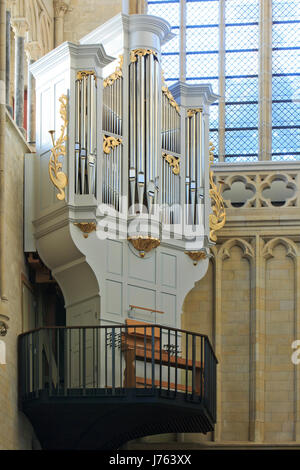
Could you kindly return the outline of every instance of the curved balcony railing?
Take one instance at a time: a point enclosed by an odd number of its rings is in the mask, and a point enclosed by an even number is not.
[[[205,414],[210,423],[208,430],[212,430],[216,419],[216,371],[217,359],[207,336],[157,325],[138,325],[133,323],[120,326],[81,327],[44,327],[19,335],[19,396],[21,407],[31,406],[38,399],[46,396],[51,399],[64,399],[64,403],[83,397],[103,402],[106,398],[115,398],[114,404],[128,396],[137,401],[146,397],[155,397],[171,399],[173,406],[177,398],[181,404],[188,402],[188,407],[205,409]]]

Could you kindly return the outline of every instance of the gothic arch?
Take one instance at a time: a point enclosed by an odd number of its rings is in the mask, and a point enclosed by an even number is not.
[[[291,259],[296,259],[296,258],[299,254],[299,250],[296,244],[291,240],[285,237],[277,237],[267,242],[263,250],[263,257],[266,259],[270,259],[268,258],[274,257],[273,252],[276,246],[280,245],[280,244],[284,246],[286,248],[286,252],[287,252],[286,256],[293,258]]]
[[[240,238],[232,238],[234,239],[227,240],[220,248],[218,254],[219,259],[223,261],[224,260],[230,258],[230,253],[231,249],[235,246],[239,246],[242,249],[243,253],[243,257],[251,261],[252,260],[254,259],[254,250],[252,246],[246,241]]]

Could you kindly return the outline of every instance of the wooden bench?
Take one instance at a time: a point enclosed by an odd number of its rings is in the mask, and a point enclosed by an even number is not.
[[[192,360],[188,360],[179,356],[169,354],[169,352],[162,349],[160,342],[160,328],[151,326],[147,327],[148,324],[130,319],[126,319],[126,324],[128,327],[126,333],[122,333],[121,340],[121,346],[125,357],[124,388],[145,388],[152,387],[152,379],[141,377],[136,376],[136,362],[139,361],[166,366],[172,370],[178,369],[182,370],[195,372],[195,392],[200,395],[201,373],[202,369],[201,362],[197,361],[193,364]],[[192,393],[192,387],[183,385],[165,381],[155,380],[153,386],[165,388],[172,390],[185,391]]]

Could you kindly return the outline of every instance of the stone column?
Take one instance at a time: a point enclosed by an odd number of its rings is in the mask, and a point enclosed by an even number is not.
[[[11,18],[11,13],[8,9],[6,12],[6,104],[7,108],[11,115],[12,115],[12,108],[10,105],[10,61],[11,49],[10,45],[11,37],[11,30],[10,32],[11,24],[10,26]]]
[[[36,99],[35,84],[35,80],[32,74],[29,69],[29,66],[41,57],[41,49],[39,44],[37,41],[33,41],[26,44],[25,49],[28,62],[28,78],[27,99],[27,140],[29,144],[34,145],[36,141],[35,136],[36,138]]]
[[[59,46],[63,42],[64,24],[63,18],[68,9],[68,4],[65,2],[61,0],[54,0],[53,7],[54,5],[54,31],[55,47]]]
[[[259,160],[271,160],[272,156],[272,0],[265,0],[260,3],[260,38],[259,73]]]
[[[25,35],[28,28],[28,24],[26,18],[13,18],[11,23],[15,36],[15,102],[15,120],[17,125],[24,134],[25,132],[23,128],[24,118],[24,68],[25,46]]]

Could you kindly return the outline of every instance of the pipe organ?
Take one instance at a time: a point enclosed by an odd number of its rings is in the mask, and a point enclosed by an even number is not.
[[[127,270],[136,265],[135,280],[147,275],[138,263],[170,263],[162,272],[172,272],[175,258],[181,266],[194,261],[193,282],[203,276],[207,268],[209,251],[211,205],[209,175],[209,105],[217,99],[210,85],[192,85],[180,82],[168,87],[164,79],[161,64],[161,45],[173,37],[170,26],[165,20],[148,15],[127,15],[121,14],[82,39],[79,44],[65,43],[31,66],[37,88],[37,137],[38,169],[34,171],[38,182],[31,188],[39,188],[34,217],[36,230],[33,241],[46,263],[49,256],[45,246],[58,250],[59,243],[45,242],[53,220],[53,239],[57,227],[68,227],[68,246],[63,252],[64,266],[73,266],[75,253],[68,258],[66,254],[73,242],[80,253],[79,260],[85,259],[97,281],[95,285],[105,282],[113,289],[119,289],[117,282],[125,282],[124,268],[106,267],[113,258],[110,246],[118,247],[132,261],[123,263]],[[108,225],[106,238],[99,236],[106,215],[99,210],[104,206],[116,212],[107,219],[117,223],[121,219],[130,225],[131,221],[138,221],[133,231]],[[65,268],[60,267],[56,255],[47,262],[58,282],[65,283]],[[107,312],[116,308],[110,305],[104,289],[101,298],[101,317],[111,321],[114,317]],[[175,285],[176,310],[180,309],[184,289]],[[144,307],[161,310],[158,300],[149,301]],[[60,116],[59,99],[63,94],[66,112]],[[128,293],[132,305],[140,305],[145,302]],[[176,280],[185,286],[188,276],[177,273]],[[74,290],[70,289],[68,302],[72,311]],[[122,280],[110,279],[108,272],[118,273]],[[151,224],[152,217],[156,222],[156,232],[153,236]],[[55,140],[62,125],[66,134]],[[143,292],[134,289],[135,281],[131,281],[129,292]],[[160,293],[161,298],[171,299],[171,294]],[[127,302],[125,295],[110,294]],[[174,286],[175,280],[165,280],[167,286]],[[47,132],[52,128],[53,146]],[[87,275],[85,271],[84,283],[80,277],[79,286],[86,283]],[[52,177],[49,181],[49,160],[51,164]],[[58,195],[60,181],[65,185]],[[91,286],[91,280],[87,298],[91,298]],[[62,222],[63,213],[69,224]],[[93,264],[93,252],[98,262]],[[166,324],[174,325],[171,319]],[[60,221],[55,221],[56,213]],[[119,307],[123,312],[126,306]]]

